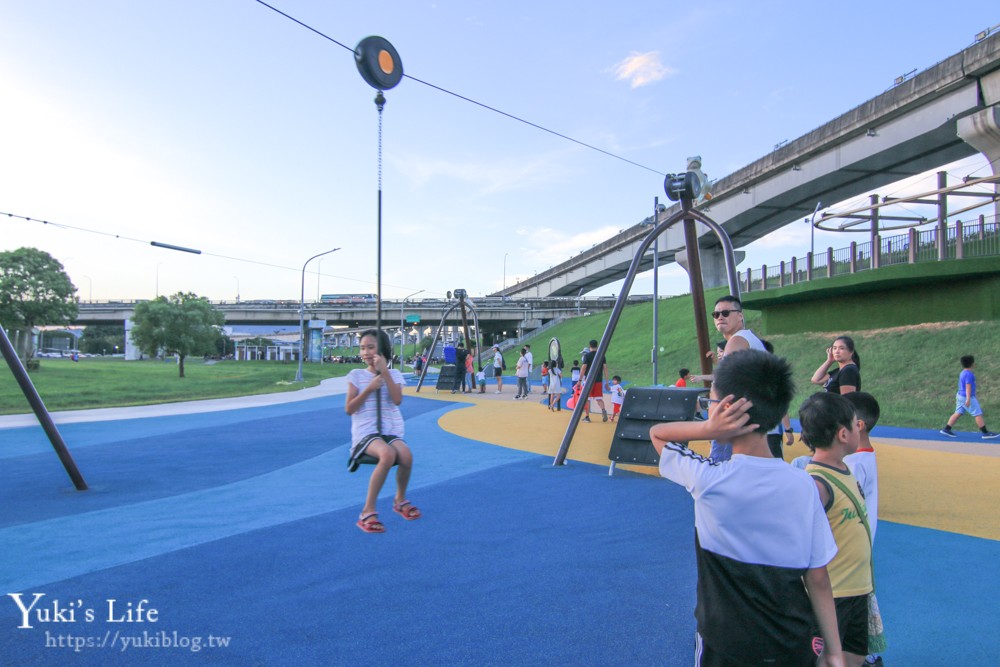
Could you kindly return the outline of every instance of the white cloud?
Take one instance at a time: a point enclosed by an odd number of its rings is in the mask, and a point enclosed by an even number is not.
[[[473,186],[479,195],[484,195],[521,190],[527,188],[536,188],[542,183],[551,181],[554,171],[551,166],[552,159],[544,156],[529,160],[499,160],[492,162],[459,161],[454,159],[436,158],[428,159],[421,156],[412,155],[392,160],[393,166],[410,181],[412,188],[417,189],[427,186],[432,180],[458,181]]]
[[[619,233],[619,229],[611,226],[604,226],[599,228],[591,229],[569,234],[548,227],[530,228],[518,228],[515,232],[523,244],[519,253],[522,259],[537,266],[537,271],[542,272],[595,245],[606,241]]]
[[[657,50],[642,54],[634,51],[625,59],[613,66],[612,70],[617,80],[628,80],[633,89],[647,85],[676,74],[678,70],[663,64],[660,59],[660,54]]]

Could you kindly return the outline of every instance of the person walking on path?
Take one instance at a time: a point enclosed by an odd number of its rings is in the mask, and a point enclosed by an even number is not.
[[[467,387],[466,392],[471,394],[476,385],[474,377],[475,371],[474,360],[476,348],[471,348],[466,357],[465,367],[466,383]]]
[[[503,357],[498,346],[494,345],[492,349],[494,353],[492,367],[493,372],[497,385],[495,393],[499,394],[502,393],[503,380],[502,376],[503,366]]]
[[[860,357],[856,351],[853,339],[845,334],[836,338],[830,348],[827,348],[827,360],[819,366],[811,379],[812,384],[822,385],[827,392],[845,394],[861,390]],[[837,369],[829,370],[834,363],[839,364]]]
[[[530,348],[530,344],[526,344],[524,347],[524,355],[527,361],[528,367],[528,376],[529,380],[527,384],[527,393],[531,393],[530,380],[530,376],[533,369],[533,356]]]
[[[360,355],[367,368],[351,370],[349,374],[345,406],[346,413],[351,416],[351,445],[349,467],[351,473],[356,470],[364,454],[377,459],[369,484],[364,505],[356,525],[366,533],[381,533],[386,531],[376,509],[376,501],[391,468],[397,466],[396,481],[398,485],[392,509],[408,521],[421,518],[421,511],[405,497],[412,469],[413,454],[404,440],[404,421],[398,406],[402,400],[403,376],[398,370],[389,368],[386,360],[391,357],[391,344],[385,331],[370,329],[362,333],[360,343]]]
[[[520,349],[520,356],[516,364],[515,373],[518,384],[517,393],[513,400],[518,400],[527,398],[528,390],[528,383],[529,363],[526,356],[526,348]]]
[[[585,352],[581,368],[581,379],[585,378],[591,373],[597,373],[585,406],[585,415],[582,421],[590,423],[590,398],[595,399],[602,411],[602,421],[607,422],[609,418],[603,398],[604,381],[608,374],[607,360],[605,358],[600,369],[594,368],[598,345],[598,341],[591,339],[589,343],[589,349]]]
[[[976,380],[974,371],[975,359],[971,354],[961,357],[962,370],[959,376],[956,398],[956,408],[954,413],[948,420],[945,426],[941,429],[939,433],[954,438],[958,435],[951,429],[964,413],[973,416],[980,430],[982,439],[994,439],[1000,437],[1000,434],[989,431],[986,426],[984,415],[976,395]]]

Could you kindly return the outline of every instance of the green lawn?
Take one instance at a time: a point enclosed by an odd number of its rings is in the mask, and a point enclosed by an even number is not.
[[[356,366],[345,364],[305,364],[303,370],[304,384],[293,384],[298,363],[226,361],[205,364],[200,358],[185,360],[185,378],[179,378],[175,361],[125,361],[119,358],[82,358],[76,363],[68,359],[44,358],[39,369],[30,373],[31,379],[48,408],[53,411],[118,406],[131,406],[225,397],[294,391],[306,386],[314,386],[324,379],[343,375]],[[30,413],[30,407],[8,368],[5,363],[0,368],[0,414]]]

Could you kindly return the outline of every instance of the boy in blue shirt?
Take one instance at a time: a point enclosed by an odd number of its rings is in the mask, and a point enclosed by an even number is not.
[[[956,398],[956,409],[940,433],[949,437],[958,437],[952,428],[961,416],[966,413],[974,417],[977,425],[981,432],[981,438],[985,440],[999,438],[1000,434],[989,431],[986,427],[983,412],[976,397],[976,380],[973,370],[975,363],[974,355],[967,355],[960,358],[963,369],[959,377]]]

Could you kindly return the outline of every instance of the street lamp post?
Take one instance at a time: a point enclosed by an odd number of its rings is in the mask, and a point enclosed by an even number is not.
[[[92,279],[88,276],[85,275],[81,277],[88,279],[88,303],[92,303]]]
[[[156,266],[156,275],[155,292],[155,296],[158,297],[159,295],[159,268],[164,262],[158,262]]]
[[[419,290],[403,298],[400,305],[400,332],[401,336],[400,345],[400,370],[402,370],[404,363],[404,350],[405,340],[404,317],[403,313],[405,302],[409,298],[425,291],[426,290]]]
[[[320,284],[322,263],[323,259],[321,257],[317,264],[317,291],[316,302],[319,303],[321,299],[321,288]]]
[[[238,276],[233,276],[236,281],[236,303],[239,304],[240,300],[240,285]]]
[[[508,254],[509,253],[505,253],[504,255],[503,262],[503,290],[505,293],[506,287],[506,261]]]
[[[309,262],[315,259],[339,250],[339,247],[311,257],[304,263],[301,274],[300,313],[300,338],[298,348],[298,368],[294,382],[299,383],[304,381],[302,373],[303,365],[303,355],[304,327],[304,287],[305,271]]]

